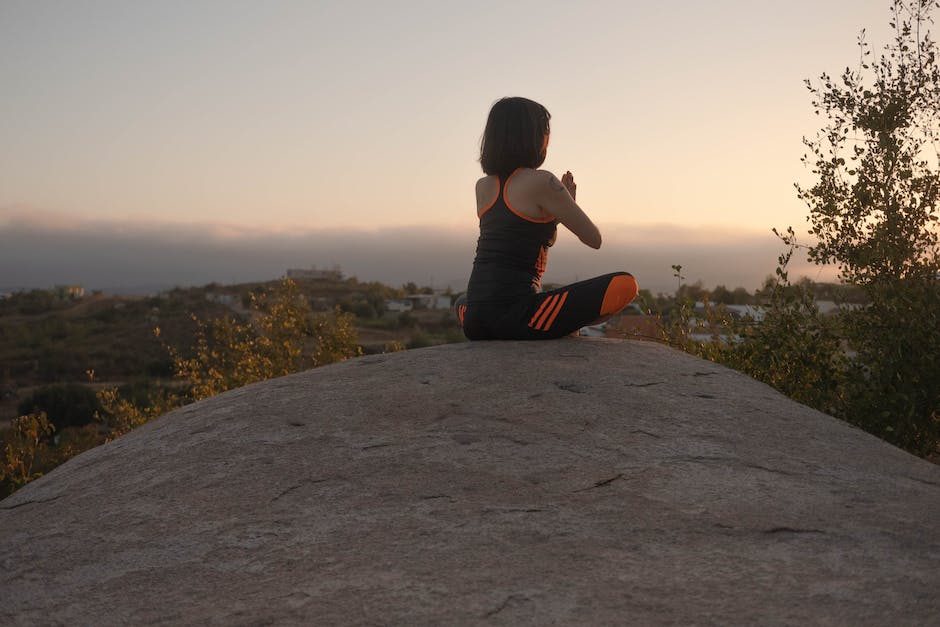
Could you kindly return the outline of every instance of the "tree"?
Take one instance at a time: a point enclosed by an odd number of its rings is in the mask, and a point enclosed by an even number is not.
[[[815,182],[810,188],[797,185],[799,197],[808,205],[813,244],[807,248],[810,262],[837,267],[841,282],[858,287],[865,295],[863,306],[841,308],[836,319],[851,357],[846,366],[843,417],[898,445],[920,454],[935,451],[940,437],[940,254],[938,250],[938,196],[940,192],[940,71],[937,64],[937,48],[928,31],[932,10],[940,6],[936,0],[893,0],[891,23],[895,36],[876,60],[862,31],[858,42],[860,58],[856,69],[847,68],[838,79],[822,74],[820,86],[807,81],[815,111],[829,122],[814,139],[803,139],[809,150],[803,161],[812,165]],[[792,231],[782,237],[787,244],[797,243]]]
[[[4,438],[4,442],[0,454],[0,498],[7,496],[23,485],[41,476],[43,472],[35,472],[34,466],[37,459],[45,450],[45,441],[55,432],[55,427],[48,421],[45,413],[41,412],[34,414],[27,414],[14,419],[11,424],[11,428]]]
[[[790,283],[786,268],[796,248],[791,242],[789,250],[780,255],[776,275],[765,280],[762,295],[766,300],[762,308],[763,317],[759,324],[752,320],[734,321],[727,325],[728,333],[735,337],[735,341],[711,347],[711,358],[743,372],[772,386],[793,399],[833,415],[842,415],[844,406],[846,358],[843,351],[836,320],[821,314],[815,300],[812,286],[804,282]],[[785,237],[794,237],[791,228]]]
[[[167,347],[174,361],[177,378],[187,383],[194,401],[252,383],[343,360],[361,354],[353,324],[353,316],[337,308],[330,314],[312,314],[309,304],[299,292],[294,281],[286,280],[273,291],[253,296],[254,321],[242,321],[229,316],[198,323],[197,342],[191,355],[184,356],[172,347]]]
[[[732,304],[732,294],[730,290],[728,290],[726,286],[719,284],[710,292],[710,301],[714,303]]]
[[[731,298],[731,304],[744,305],[750,304],[754,301],[752,295],[743,287],[737,287],[732,291]]]
[[[68,427],[82,426],[94,422],[96,412],[100,410],[100,406],[95,391],[87,386],[75,383],[65,383],[45,386],[37,389],[18,405],[18,414],[22,416],[29,414],[39,415],[41,413],[46,416],[59,432]]]

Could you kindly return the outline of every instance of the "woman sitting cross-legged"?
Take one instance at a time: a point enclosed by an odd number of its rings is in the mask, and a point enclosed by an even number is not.
[[[546,267],[548,250],[556,240],[558,222],[563,224],[585,244],[595,249],[601,246],[601,233],[575,201],[576,187],[572,173],[566,172],[560,180],[550,172],[538,169],[544,162],[549,141],[549,113],[542,105],[524,98],[504,98],[494,104],[489,114],[481,144],[480,162],[485,175],[476,184],[477,214],[481,225],[473,267],[466,294],[456,302],[457,315],[469,340],[514,340],[551,339],[569,335],[584,326],[599,323],[626,307],[638,294],[638,283],[628,272],[616,272],[577,282],[552,291],[540,292],[541,279]]]

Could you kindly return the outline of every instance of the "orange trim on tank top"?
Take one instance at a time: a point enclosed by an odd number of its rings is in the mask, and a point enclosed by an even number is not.
[[[478,211],[478,217],[482,217],[488,210],[492,208],[500,197],[502,193],[502,183],[497,175],[498,188],[497,193],[491,202],[483,209]]]
[[[522,168],[518,168],[510,174],[502,188],[502,195],[504,202],[509,210],[514,214],[527,221],[535,223],[547,223],[552,222],[556,219],[552,217],[540,219],[529,216],[515,209],[509,202],[507,192],[509,183],[513,177]]]

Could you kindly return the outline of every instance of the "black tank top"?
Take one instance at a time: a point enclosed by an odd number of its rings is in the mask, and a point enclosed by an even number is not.
[[[479,305],[507,303],[538,292],[541,285],[541,278],[546,266],[548,250],[555,241],[557,233],[557,220],[553,218],[541,219],[532,218],[514,210],[506,199],[506,189],[517,169],[508,178],[499,177],[499,192],[495,201],[480,212],[480,231],[473,268],[468,286],[467,297],[468,305]]]

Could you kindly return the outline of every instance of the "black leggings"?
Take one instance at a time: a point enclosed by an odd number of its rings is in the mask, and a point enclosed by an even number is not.
[[[460,298],[455,307],[466,337],[471,340],[526,340],[553,339],[569,335],[582,327],[599,321],[606,316],[619,312],[636,297],[638,290],[637,282],[629,273],[617,272],[577,282],[549,292],[535,293],[510,303],[497,305],[474,305],[470,308]]]

